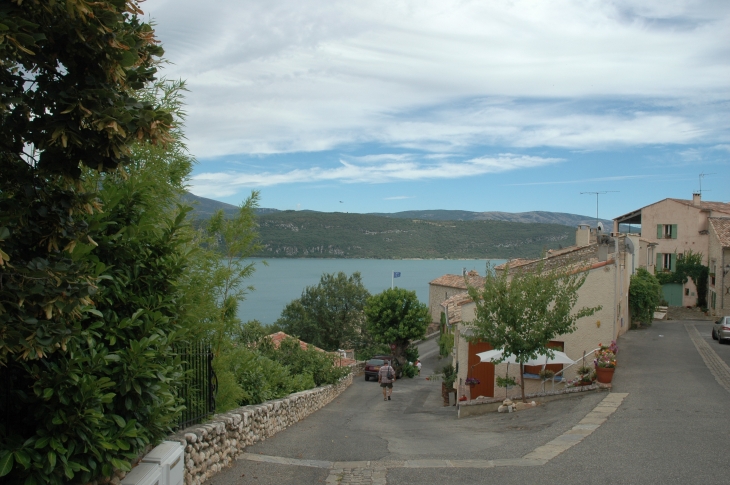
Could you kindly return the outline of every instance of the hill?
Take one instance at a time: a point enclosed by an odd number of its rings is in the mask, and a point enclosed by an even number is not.
[[[234,205],[203,197],[197,196],[191,193],[187,192],[183,197],[183,201],[193,206],[194,208],[193,214],[200,219],[205,219],[209,218],[218,210],[223,210],[226,216],[233,216],[238,209],[238,207]],[[264,208],[260,208],[256,210],[257,215],[279,212],[277,209]]]
[[[302,211],[280,211],[259,216],[260,234],[266,249],[257,256],[268,257],[325,258],[378,258],[383,259],[428,258],[493,258],[538,257],[543,250],[568,246],[574,243],[575,228],[557,224],[522,223],[488,220],[478,221],[431,221],[386,217],[362,214],[306,212]]]
[[[596,222],[595,217],[566,213],[539,211],[516,213],[494,211],[488,212],[476,212],[456,210],[417,210],[392,213],[370,213],[378,216],[396,218],[431,220],[477,221],[482,220],[496,220],[512,222],[556,224],[566,225],[574,228],[581,224],[588,224],[595,228]],[[601,220],[606,227],[612,227],[613,222],[608,220]]]

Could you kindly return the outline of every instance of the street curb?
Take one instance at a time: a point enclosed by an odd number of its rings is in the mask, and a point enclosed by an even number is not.
[[[415,345],[420,343],[434,338],[434,337],[438,336],[440,332],[435,332],[429,335],[428,335],[422,339],[411,342],[411,345]]]

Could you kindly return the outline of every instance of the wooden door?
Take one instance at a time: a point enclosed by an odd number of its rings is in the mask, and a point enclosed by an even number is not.
[[[482,362],[476,354],[485,351],[492,350],[492,346],[487,343],[480,342],[478,343],[469,343],[468,352],[468,364],[469,368],[468,377],[476,377],[481,383],[471,388],[471,398],[473,399],[479,396],[494,397],[494,391],[495,367],[493,363]]]

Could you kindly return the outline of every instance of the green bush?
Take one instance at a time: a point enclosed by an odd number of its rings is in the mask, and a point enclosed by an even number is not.
[[[656,277],[643,268],[638,268],[636,273],[631,276],[629,290],[629,307],[633,322],[649,324],[652,322],[654,313],[662,298],[661,289],[661,285]]]
[[[449,333],[445,333],[440,336],[438,344],[439,344],[439,354],[443,357],[449,356],[454,346],[454,335]]]
[[[403,375],[409,378],[413,378],[414,377],[418,374],[418,370],[416,366],[409,363],[406,363],[403,367],[402,369]]]

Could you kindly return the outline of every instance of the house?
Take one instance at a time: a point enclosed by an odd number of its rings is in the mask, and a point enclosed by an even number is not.
[[[455,294],[464,293],[467,289],[467,283],[471,286],[479,287],[483,285],[485,280],[477,271],[465,271],[460,275],[446,274],[429,282],[429,309],[431,316],[432,324],[440,325],[441,321],[441,314],[445,312],[442,303]]]
[[[718,316],[730,315],[730,217],[709,217],[709,237],[708,258],[709,262],[708,293],[708,309],[713,315]]]
[[[497,267],[495,271],[536,271],[541,265],[546,269],[561,269],[587,273],[586,281],[578,293],[577,308],[601,306],[601,310],[591,316],[580,319],[577,323],[575,332],[559,336],[551,343],[551,347],[561,350],[574,360],[581,359],[585,353],[590,355],[586,363],[591,363],[593,358],[590,352],[597,348],[599,343],[610,343],[629,329],[628,291],[632,261],[639,243],[638,236],[630,239],[626,236],[612,237],[603,234],[598,230],[581,225],[576,232],[576,245],[548,253],[544,258],[537,260],[515,260]],[[458,375],[459,395],[470,393],[472,399],[479,396],[491,397],[503,395],[504,390],[496,388],[496,376],[517,375],[520,368],[514,365],[483,363],[476,354],[491,349],[488,343],[468,341],[473,334],[469,324],[475,319],[476,304],[465,293],[454,295],[442,303],[447,310],[447,321],[454,327],[455,343],[453,359]],[[535,375],[540,369],[539,365],[534,368],[526,367],[524,376],[526,393],[538,392],[543,384]],[[468,390],[463,384],[467,377],[476,377],[481,383]],[[574,377],[578,366],[573,366],[565,371],[567,380]],[[562,365],[557,365],[552,371],[562,370]],[[512,389],[512,396],[520,391]]]
[[[279,331],[268,336],[272,342],[274,348],[278,349],[284,339],[293,339],[298,340],[300,348],[307,351],[311,347],[316,351],[328,353],[336,357],[334,360],[335,366],[343,367],[355,365],[357,362],[354,358],[350,358],[347,354],[347,352],[352,352],[354,355],[354,351],[347,351],[328,352],[315,346],[302,341],[283,332]]]
[[[710,218],[717,217],[730,217],[730,203],[702,201],[700,193],[695,193],[692,200],[668,198],[615,218],[614,221],[613,234],[619,234],[619,224],[636,224],[641,226],[641,238],[644,243],[643,252],[639,258],[646,261],[645,269],[655,272],[672,272],[676,270],[676,261],[689,251],[703,254],[703,264],[709,264]],[[697,290],[694,282],[690,280],[684,285],[675,284],[663,286],[664,297],[671,306],[695,306],[697,302]]]

